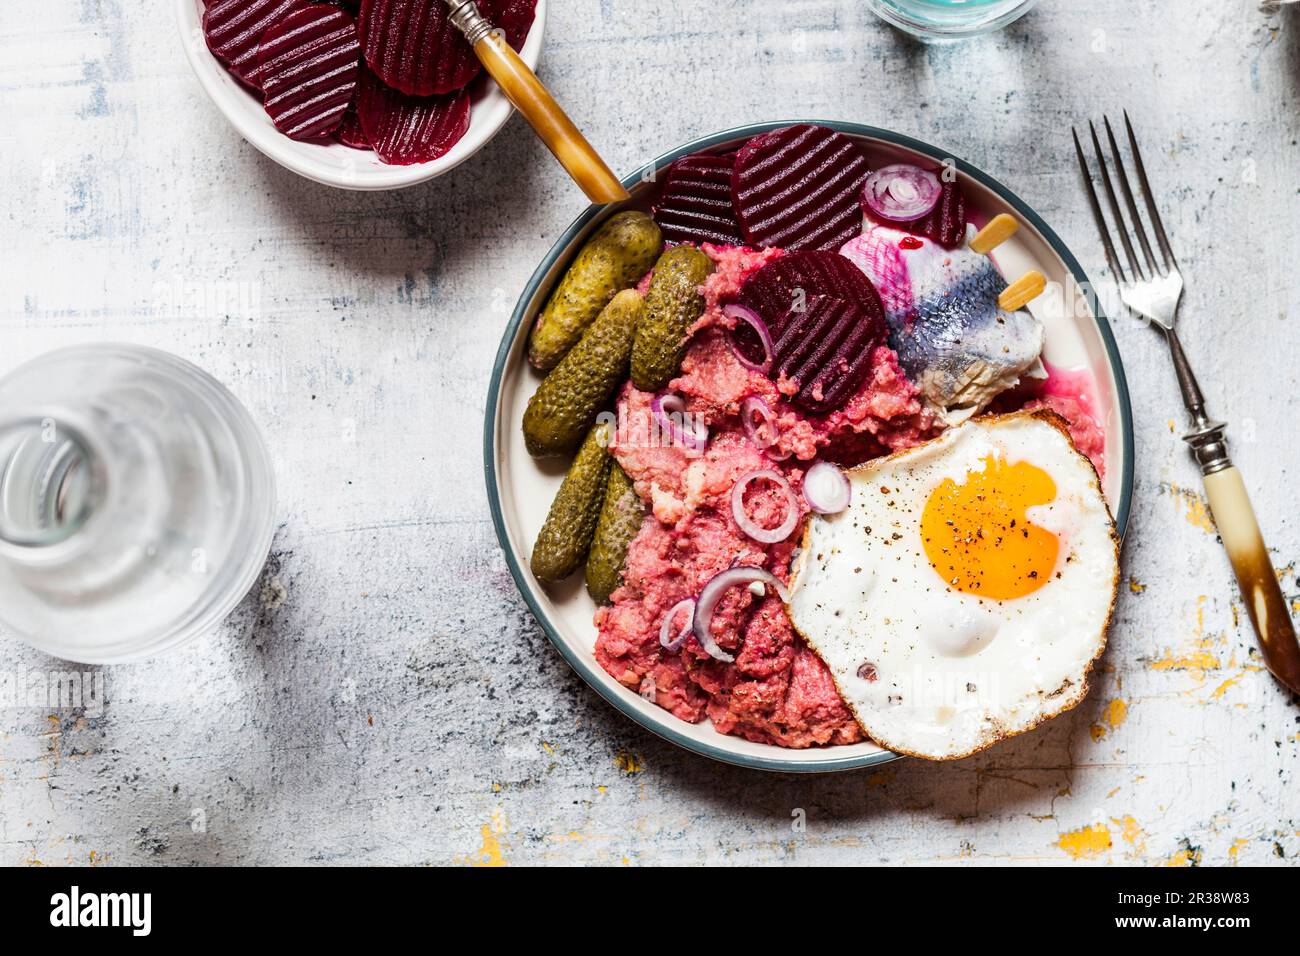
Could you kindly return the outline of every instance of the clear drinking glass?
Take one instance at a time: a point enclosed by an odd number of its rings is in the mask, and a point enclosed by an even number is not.
[[[969,37],[1002,28],[1028,12],[1039,0],[867,0],[869,7],[882,18],[894,26],[923,40],[931,41]]]
[[[51,351],[0,379],[0,630],[61,658],[86,663],[112,663],[151,655],[177,646],[211,628],[230,613],[255,582],[268,554],[274,527],[274,475],[266,448],[249,414],[223,386],[200,368],[169,354],[137,345],[95,345]]]

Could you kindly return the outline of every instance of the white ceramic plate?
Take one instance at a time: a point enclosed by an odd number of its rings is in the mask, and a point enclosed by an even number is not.
[[[1121,361],[1105,316],[1081,290],[1090,287],[1081,267],[1054,232],[1021,200],[990,176],[944,151],[896,133],[856,124],[794,119],[729,130],[680,146],[623,181],[633,195],[630,203],[591,208],[566,230],[532,276],[518,303],[499,350],[489,391],[485,429],[485,462],[489,498],[498,537],[520,591],[559,652],[603,697],[642,726],[692,751],[738,765],[793,772],[844,770],[879,764],[898,756],[869,743],[795,751],[718,734],[709,723],[689,725],[621,685],[595,663],[594,607],[578,574],[560,587],[543,587],[530,572],[528,558],[568,462],[534,460],[526,451],[520,424],[527,401],[542,378],[526,362],[527,333],[553,286],[588,236],[609,216],[628,206],[644,205],[653,194],[655,175],[679,156],[701,150],[726,152],[757,133],[798,122],[820,123],[851,135],[862,144],[874,166],[903,161],[930,163],[954,160],[973,217],[1012,213],[1023,227],[995,252],[1003,274],[1014,277],[1036,267],[1056,286],[1030,306],[1046,327],[1045,358],[1057,367],[1089,366],[1097,382],[1099,404],[1107,432],[1105,492],[1122,535],[1127,520],[1133,480],[1133,436],[1128,394]]]
[[[203,0],[176,0],[177,20],[186,55],[201,85],[232,126],[259,151],[292,171],[319,183],[352,190],[380,190],[401,188],[434,179],[464,162],[494,137],[514,111],[510,103],[486,74],[480,74],[471,85],[471,121],[467,133],[450,151],[432,162],[407,166],[386,165],[373,152],[357,150],[338,143],[326,145],[293,141],[278,131],[259,101],[233,77],[208,49],[202,31]],[[547,0],[538,0],[534,22],[519,55],[535,71],[539,60],[546,24]]]

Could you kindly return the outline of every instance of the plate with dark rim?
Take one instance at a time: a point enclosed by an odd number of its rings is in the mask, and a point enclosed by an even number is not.
[[[1096,384],[1098,409],[1106,434],[1104,492],[1123,536],[1132,498],[1134,447],[1130,403],[1122,362],[1108,322],[1079,263],[1057,235],[1032,208],[998,180],[950,153],[900,133],[853,123],[815,120],[790,120],[737,127],[688,142],[664,154],[623,180],[632,197],[629,202],[588,209],[563,232],[529,279],[517,303],[496,356],[486,408],[484,450],[488,500],[496,533],[511,573],[529,608],[559,653],[610,704],[648,730],[692,752],[740,766],[782,772],[829,772],[876,766],[899,757],[869,742],[796,750],[752,742],[717,732],[708,721],[690,725],[647,701],[605,672],[595,661],[594,606],[577,574],[560,586],[543,586],[529,570],[529,555],[568,462],[535,460],[526,452],[520,423],[527,401],[542,378],[526,361],[527,333],[553,287],[588,237],[610,216],[625,208],[647,208],[659,176],[673,160],[696,151],[727,152],[758,133],[804,121],[831,127],[859,141],[875,168],[890,162],[947,163],[955,168],[976,221],[1005,212],[1017,217],[1022,228],[997,250],[998,265],[1008,277],[1036,268],[1049,279],[1049,291],[1030,308],[1046,324],[1045,358],[1058,367],[1090,369]]]

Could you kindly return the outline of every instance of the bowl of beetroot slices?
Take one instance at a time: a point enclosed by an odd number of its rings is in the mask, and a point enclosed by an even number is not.
[[[443,0],[177,0],[177,17],[189,62],[204,89],[234,128],[259,151],[289,169],[316,182],[347,189],[374,190],[401,188],[437,177],[468,159],[496,134],[512,113],[512,106],[483,70],[472,50],[447,17],[448,8]],[[538,65],[545,24],[545,0],[480,0],[480,10],[500,28],[530,68]]]

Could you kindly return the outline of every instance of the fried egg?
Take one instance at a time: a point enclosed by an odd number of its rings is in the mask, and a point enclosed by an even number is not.
[[[842,696],[870,738],[897,752],[939,760],[966,756],[1075,706],[1086,694],[1088,669],[1102,651],[1118,584],[1118,538],[1093,465],[1073,446],[1063,419],[1046,411],[974,419],[927,443],[850,470],[851,506],[836,515],[810,515],[792,577],[787,610],[794,626],[830,669]]]

